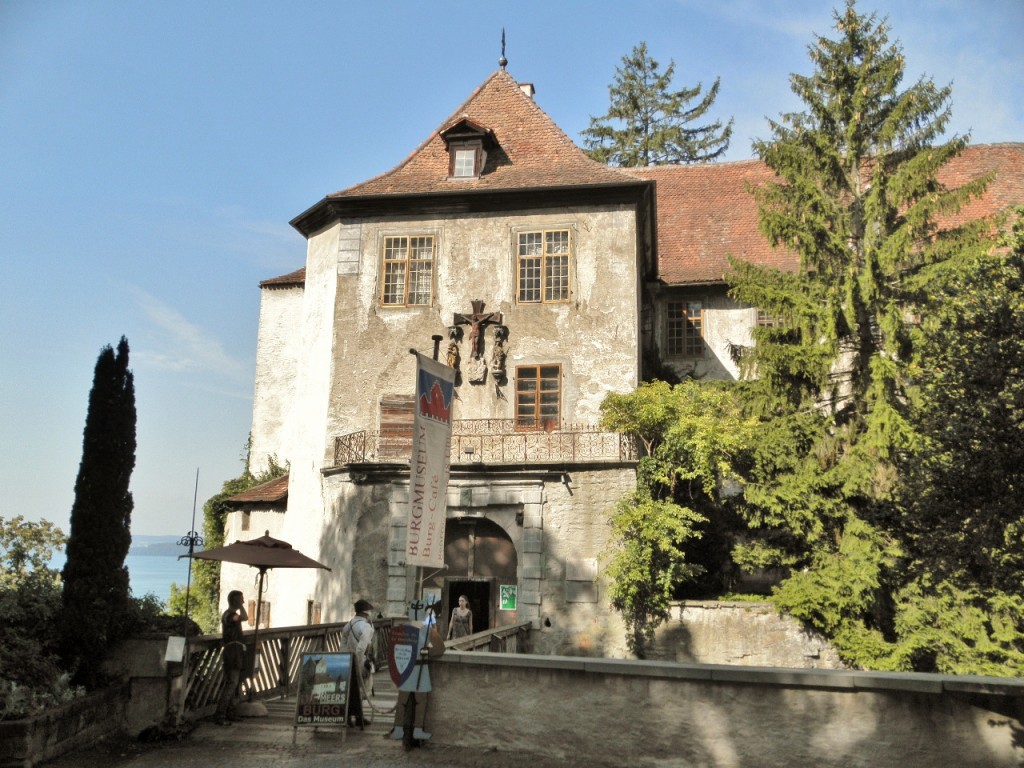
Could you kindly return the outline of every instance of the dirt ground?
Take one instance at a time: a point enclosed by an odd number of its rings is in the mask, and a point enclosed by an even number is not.
[[[296,745],[247,740],[240,732],[238,738],[213,741],[188,738],[152,743],[123,739],[107,740],[89,749],[72,753],[42,764],[44,768],[323,768],[353,765],[362,768],[391,768],[417,766],[429,768],[551,768],[570,766],[601,768],[592,761],[580,763],[536,755],[496,750],[475,750],[427,743],[421,747],[406,751],[400,743],[375,734],[342,742],[335,740],[322,743]],[[611,760],[606,765],[621,768],[622,760]]]

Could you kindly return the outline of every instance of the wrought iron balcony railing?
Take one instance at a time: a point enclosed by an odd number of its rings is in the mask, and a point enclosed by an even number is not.
[[[478,419],[453,421],[450,461],[452,465],[491,464],[520,464],[570,462],[608,462],[635,461],[638,455],[636,441],[629,436],[603,431],[592,425],[572,425],[567,428],[544,431],[522,431],[512,419]],[[334,439],[334,466],[363,463],[408,462],[411,451],[412,437],[411,430],[357,431]]]

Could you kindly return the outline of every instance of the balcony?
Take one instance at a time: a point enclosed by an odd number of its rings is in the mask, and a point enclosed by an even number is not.
[[[470,466],[474,464],[511,465],[594,462],[628,462],[637,460],[637,445],[633,437],[604,431],[592,425],[571,425],[567,428],[544,431],[517,430],[513,419],[477,419],[453,421],[450,460],[452,466]],[[410,458],[412,442],[411,429],[356,432],[334,438],[334,466],[367,463],[407,463]]]

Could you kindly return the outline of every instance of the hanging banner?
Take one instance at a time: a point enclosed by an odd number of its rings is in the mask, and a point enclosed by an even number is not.
[[[446,514],[446,497],[450,466],[451,430],[451,416],[456,370],[415,352],[417,362],[417,381],[412,450],[410,465],[410,501],[406,547],[406,561],[408,565],[441,568],[444,560],[444,537]]]

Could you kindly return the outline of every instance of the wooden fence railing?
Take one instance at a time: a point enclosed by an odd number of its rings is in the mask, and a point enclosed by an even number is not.
[[[341,633],[347,622],[260,630],[258,637],[259,649],[255,671],[242,685],[242,697],[258,699],[289,695],[295,692],[303,652],[341,652]],[[205,635],[189,639],[187,677],[184,688],[184,701],[183,712],[203,716],[212,712],[218,700],[224,683],[221,659],[221,638],[217,635]],[[403,618],[379,619],[373,622],[376,631],[371,656],[379,668],[386,666],[386,651],[390,638],[392,627],[407,620]],[[252,632],[245,632],[245,638],[251,654]],[[253,667],[251,655],[247,660],[248,669]]]
[[[526,653],[530,652],[529,643],[530,621],[517,624],[504,626],[475,633],[459,639],[446,641],[445,645],[448,649],[464,651],[481,651],[501,653]]]
[[[256,699],[290,696],[296,692],[302,653],[341,652],[341,633],[347,622],[287,627],[262,630],[258,634],[259,652],[255,673],[243,682],[242,697]],[[183,693],[184,699],[181,714],[202,717],[213,713],[224,683],[221,659],[221,639],[217,634],[189,638],[187,675]],[[457,640],[445,641],[446,649],[514,653],[529,652],[529,622],[486,630]],[[408,619],[401,617],[374,620],[375,634],[370,656],[378,669],[386,668],[388,647],[393,627],[405,623]],[[245,632],[245,640],[251,646],[253,632]],[[252,668],[251,656],[246,663]]]

